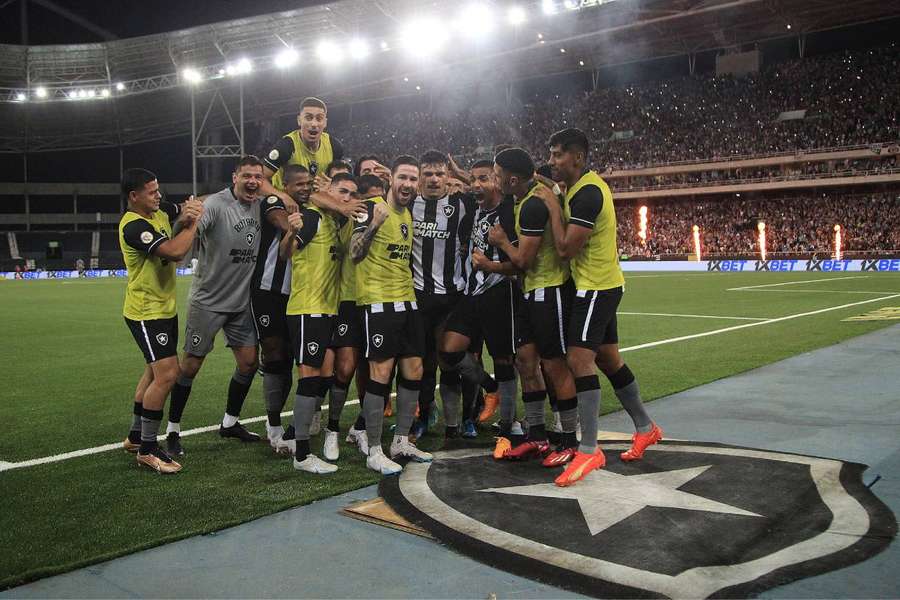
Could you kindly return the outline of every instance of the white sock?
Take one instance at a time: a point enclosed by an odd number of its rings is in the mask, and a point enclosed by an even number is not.
[[[233,416],[226,413],[223,417],[222,426],[226,428],[232,427],[238,423],[238,417]]]
[[[166,432],[167,435],[172,432],[175,432],[180,434],[181,429],[180,428],[180,423],[174,423],[170,421],[169,421],[167,425]]]

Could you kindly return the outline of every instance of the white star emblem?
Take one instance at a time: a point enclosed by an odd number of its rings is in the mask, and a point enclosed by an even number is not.
[[[756,517],[761,515],[677,489],[709,469],[711,465],[663,472],[625,476],[605,470],[595,470],[574,486],[559,487],[552,483],[486,489],[478,491],[517,495],[577,500],[591,534],[595,535],[649,506],[681,509]]]

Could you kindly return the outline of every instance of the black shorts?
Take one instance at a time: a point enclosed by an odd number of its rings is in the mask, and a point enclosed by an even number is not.
[[[364,350],[366,358],[370,360],[383,360],[391,358],[414,356],[423,357],[425,343],[421,317],[415,303],[404,302],[396,304],[391,303],[360,306],[364,325],[365,345]]]
[[[339,312],[336,319],[331,344],[331,348],[351,347],[360,349],[364,341],[362,333],[362,325],[360,317],[360,311],[354,301],[341,301],[339,308]]]
[[[457,304],[447,321],[446,330],[461,333],[477,344],[482,340],[487,344],[488,351],[492,357],[509,357],[515,353],[514,323],[514,301],[513,282],[505,281],[490,288],[481,294],[472,296],[463,296]]]
[[[320,368],[323,364],[326,352],[329,347],[332,337],[335,319],[334,315],[307,315],[287,315],[287,321],[295,363],[299,365],[303,365],[316,368]]]
[[[417,305],[424,331],[424,346],[426,355],[437,354],[437,340],[434,333],[446,323],[448,317],[462,297],[459,293],[439,294],[431,294],[416,290]]]
[[[566,340],[565,333],[568,327],[571,304],[571,290],[568,284],[536,289],[526,293],[515,316],[517,347],[534,342],[542,359],[551,359],[566,356]]]
[[[287,324],[286,313],[289,296],[276,292],[254,289],[251,293],[251,310],[259,341],[273,337],[281,338],[288,344],[290,337]]]
[[[587,348],[595,350],[602,344],[618,344],[616,311],[623,294],[622,286],[612,289],[597,291],[577,291],[573,301],[567,339],[568,345]]]
[[[146,363],[150,364],[159,360],[177,355],[178,331],[178,319],[176,315],[170,318],[136,321],[125,317],[125,321],[139,347],[144,355]]]

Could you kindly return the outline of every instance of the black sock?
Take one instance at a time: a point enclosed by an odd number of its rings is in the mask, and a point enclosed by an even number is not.
[[[309,440],[307,439],[305,440],[296,440],[296,448],[295,459],[298,461],[303,461],[310,453],[310,449]]]
[[[340,427],[339,420],[335,419],[329,419],[328,422],[327,429],[330,431],[334,432],[338,432],[340,431]]]
[[[510,439],[512,435],[511,430],[512,426],[512,422],[508,422],[500,421],[500,426],[499,437],[504,437]]]
[[[575,432],[562,432],[560,435],[560,443],[563,448],[578,448],[578,443]]]
[[[267,419],[270,426],[275,427],[281,426],[281,416],[280,411],[271,411],[267,410]]]
[[[544,424],[537,424],[533,425],[529,423],[528,434],[527,438],[531,441],[547,441],[547,436]]]
[[[250,389],[255,372],[254,370],[248,374],[242,374],[236,369],[229,383],[226,409],[226,413],[234,417],[239,417],[245,399]]]
[[[179,379],[173,386],[171,392],[170,407],[168,420],[173,423],[180,423],[186,405],[191,391],[191,385],[184,385]]]
[[[458,437],[459,433],[459,426],[445,426],[445,438],[454,438]]]

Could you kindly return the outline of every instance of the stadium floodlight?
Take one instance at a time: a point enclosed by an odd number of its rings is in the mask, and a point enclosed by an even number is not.
[[[124,91],[125,91],[126,87],[124,83],[120,82],[119,81],[116,85],[116,90],[121,92]]]
[[[85,98],[87,97],[87,93],[86,90],[82,89],[78,89],[77,92],[77,97],[80,98]]]
[[[46,88],[42,86],[35,89],[35,96],[42,99],[47,97],[48,93]]]
[[[403,79],[404,82],[409,82],[409,78],[405,76]]]
[[[22,92],[18,92],[16,96],[17,101],[23,102],[27,100],[27,95]]]
[[[316,49],[316,54],[319,59],[324,62],[339,61],[342,57],[343,53],[340,47],[335,43],[329,40],[322,40],[318,45]]]
[[[527,12],[520,6],[511,6],[507,12],[507,18],[509,23],[514,26],[519,26],[523,24],[527,21]]]
[[[92,89],[91,89],[87,91],[87,96],[91,98],[95,97],[97,94],[96,90]]]
[[[109,97],[110,95],[110,90],[107,88],[103,88],[100,93],[101,96],[105,98]]]
[[[248,74],[252,71],[252,62],[247,58],[243,58],[234,63],[226,66],[226,74],[230,76],[236,76]]]
[[[416,85],[415,88],[418,92],[419,91],[421,90],[421,86],[420,85]]]
[[[380,43],[380,48],[382,51],[386,51],[389,50],[389,45],[386,41],[382,40]]]
[[[367,57],[370,53],[370,49],[368,44],[364,39],[358,38],[353,38],[349,44],[349,53],[352,58],[356,60],[361,60]]]
[[[560,48],[560,53],[564,53],[566,52],[565,48]]]
[[[203,78],[201,73],[195,69],[189,67],[182,70],[182,76],[188,83],[195,84],[201,82]]]
[[[584,60],[579,60],[579,66],[585,66],[585,64]]]
[[[401,37],[405,48],[416,56],[423,58],[438,52],[447,40],[447,28],[438,21],[430,18],[423,18],[411,22],[404,27]]]
[[[494,28],[493,16],[489,7],[480,3],[471,4],[464,8],[458,20],[458,29],[462,31],[467,37],[478,37],[490,33]]]
[[[274,61],[275,66],[280,69],[284,69],[289,68],[296,64],[299,60],[299,52],[293,48],[285,48],[278,53],[275,58]]]
[[[542,8],[542,12],[546,15],[551,15],[556,14],[558,9],[557,5],[556,0],[542,0],[541,6]]]
[[[566,9],[573,10],[579,8],[580,4],[579,0],[564,0],[564,5]]]

